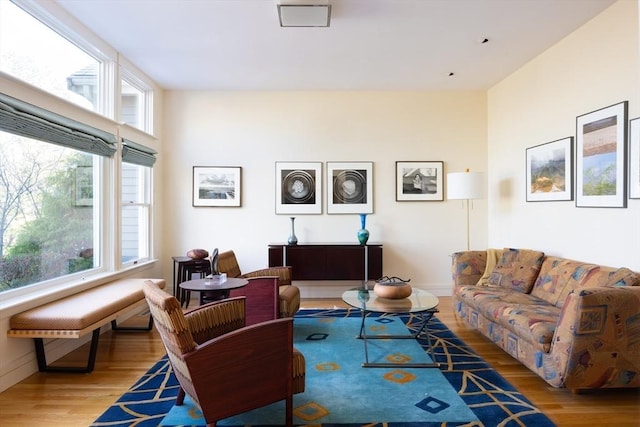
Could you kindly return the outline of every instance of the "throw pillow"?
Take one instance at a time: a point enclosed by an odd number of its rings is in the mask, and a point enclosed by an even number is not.
[[[625,267],[623,267],[616,270],[609,278],[605,286],[640,286],[640,276],[629,269]]]
[[[539,273],[544,256],[543,252],[525,249],[521,249],[505,248],[499,261],[496,265],[488,280],[489,286],[508,288],[524,293],[530,292]]]

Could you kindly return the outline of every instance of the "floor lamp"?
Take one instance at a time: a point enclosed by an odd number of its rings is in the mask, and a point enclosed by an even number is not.
[[[470,200],[484,198],[484,183],[485,181],[484,174],[480,172],[469,172],[468,168],[465,172],[447,173],[447,198],[451,200],[466,200],[466,250],[470,251],[470,227],[469,222]]]

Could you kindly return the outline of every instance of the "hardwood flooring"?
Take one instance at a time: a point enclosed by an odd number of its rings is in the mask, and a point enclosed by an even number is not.
[[[67,427],[88,426],[101,414],[165,353],[158,335],[154,332],[106,332],[101,337],[95,370],[90,374],[35,374],[0,394],[0,426],[13,427],[63,426]],[[455,317],[451,308],[451,298],[442,296],[438,318],[482,356],[502,375],[526,396],[559,426],[601,426],[640,427],[640,390],[611,390],[575,395],[568,390],[551,388],[541,379],[475,331],[469,329]],[[344,306],[340,300],[315,300],[303,300],[303,308],[331,308]],[[85,362],[88,344],[62,358],[61,362]],[[145,324],[146,318],[132,319],[128,324]]]

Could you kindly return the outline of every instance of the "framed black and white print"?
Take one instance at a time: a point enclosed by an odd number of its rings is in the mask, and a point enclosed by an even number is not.
[[[396,201],[444,201],[443,182],[443,161],[396,161]]]
[[[576,122],[576,207],[612,207],[625,208],[627,203],[626,186],[626,177],[627,164],[626,160],[627,122],[628,100],[577,117]]]
[[[572,172],[573,158],[573,137],[567,137],[558,140],[532,147],[526,149],[526,201],[530,202],[541,201],[568,201],[573,200]]]
[[[640,117],[630,120],[629,125],[629,198],[634,199],[640,199]]]
[[[373,162],[327,162],[327,214],[359,214],[363,213],[368,214],[373,213]]]
[[[211,167],[193,166],[193,207],[237,207],[241,206],[241,167]]]
[[[276,162],[276,185],[275,198],[276,214],[322,214],[322,194],[321,190],[322,176],[322,162]]]

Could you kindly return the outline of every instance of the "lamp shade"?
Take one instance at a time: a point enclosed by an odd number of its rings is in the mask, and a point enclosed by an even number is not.
[[[484,173],[480,172],[459,172],[455,173],[447,173],[447,199],[481,199],[485,197],[485,180]]]

